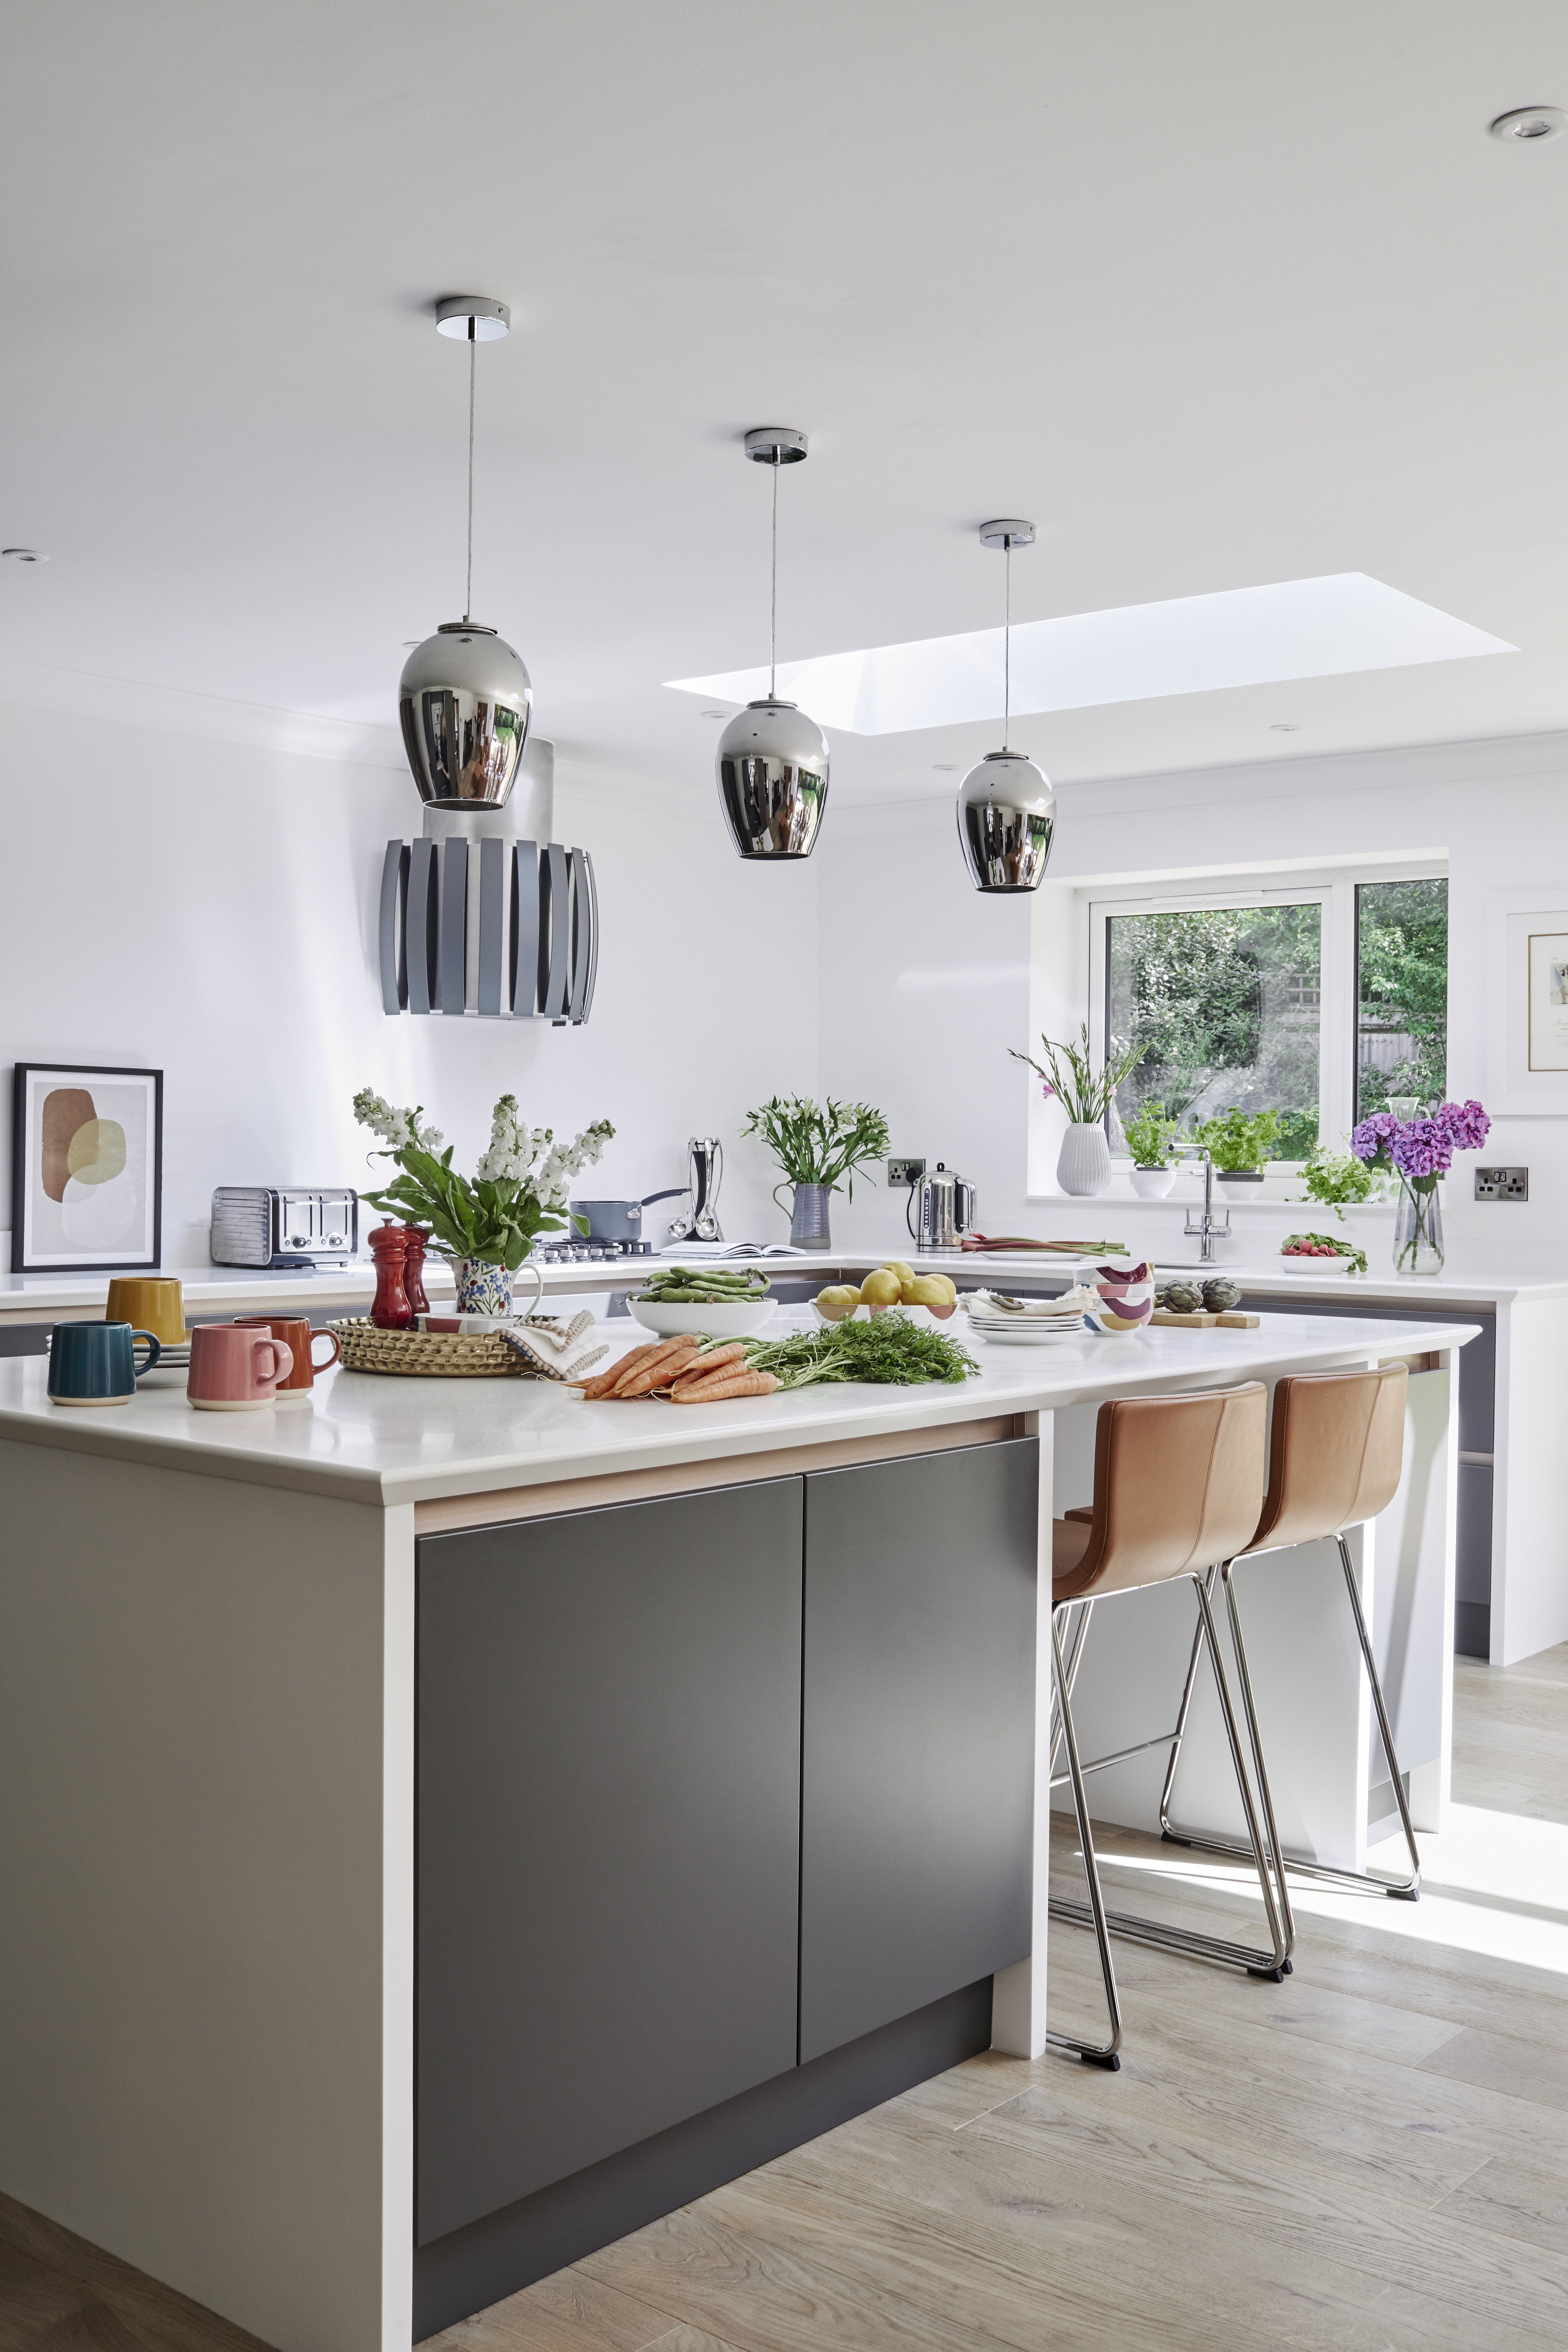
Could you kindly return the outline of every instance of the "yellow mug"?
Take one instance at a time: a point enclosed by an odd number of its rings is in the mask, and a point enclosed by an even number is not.
[[[105,1318],[108,1322],[129,1322],[135,1328],[153,1333],[160,1341],[173,1345],[184,1344],[190,1337],[184,1327],[182,1285],[178,1279],[122,1277],[110,1280]]]

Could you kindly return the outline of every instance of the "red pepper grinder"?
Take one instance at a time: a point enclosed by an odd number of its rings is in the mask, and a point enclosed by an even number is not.
[[[369,1239],[376,1268],[377,1285],[370,1319],[376,1328],[397,1330],[410,1328],[414,1315],[405,1286],[405,1265],[408,1232],[402,1224],[389,1221],[372,1230]]]
[[[423,1265],[429,1234],[427,1230],[415,1225],[406,1225],[403,1228],[405,1237],[404,1287],[411,1315],[415,1318],[431,1312],[423,1284]]]

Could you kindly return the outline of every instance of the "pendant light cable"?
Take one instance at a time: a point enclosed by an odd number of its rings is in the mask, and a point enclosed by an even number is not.
[[[770,700],[776,700],[776,592],[777,572],[777,529],[779,459],[776,451],[773,461],[772,528],[772,587],[770,636]]]
[[[471,594],[474,454],[476,321],[470,317],[468,322],[468,342],[470,361],[468,479],[467,558],[464,622],[466,626],[471,620]]]
[[[1005,695],[1004,751],[1007,751],[1010,730],[1010,572],[1012,539],[1008,533],[1005,542]]]

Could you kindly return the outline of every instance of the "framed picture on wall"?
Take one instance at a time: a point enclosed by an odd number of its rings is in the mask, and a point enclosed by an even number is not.
[[[1568,930],[1531,930],[1528,937],[1528,1068],[1533,1072],[1568,1072]]]
[[[1489,905],[1485,997],[1488,1040],[1486,1102],[1492,1115],[1568,1117],[1568,880],[1493,897]]]
[[[132,1270],[161,1264],[163,1071],[113,1066],[16,1064],[14,1074],[11,1271],[15,1272]]]

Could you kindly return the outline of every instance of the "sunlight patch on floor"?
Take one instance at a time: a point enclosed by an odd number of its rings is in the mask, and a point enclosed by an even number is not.
[[[1568,1975],[1568,1825],[1452,1804],[1445,1833],[1417,1833],[1423,1862],[1423,1892],[1417,1904],[1290,1877],[1290,1901],[1300,1920],[1320,1916],[1380,1931],[1393,1937]],[[1101,1855],[1111,1908],[1119,1905],[1113,1889],[1131,1872],[1203,1893],[1256,1897],[1256,1880],[1250,1866],[1194,1858],[1109,1853]],[[1371,1850],[1371,1865],[1393,1871],[1404,1865],[1403,1841],[1387,1841]],[[1500,1904],[1534,1906],[1531,1911],[1490,1907],[1489,1897]]]

